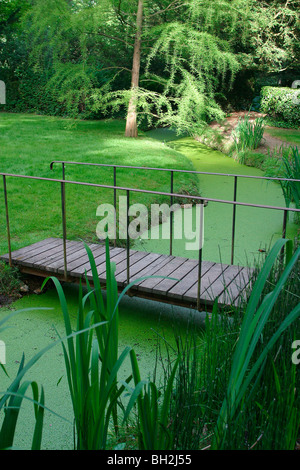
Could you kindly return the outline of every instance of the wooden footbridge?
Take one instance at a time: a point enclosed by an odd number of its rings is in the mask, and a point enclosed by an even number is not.
[[[236,304],[241,294],[246,296],[246,289],[249,282],[249,272],[247,268],[219,264],[206,261],[202,262],[201,271],[201,284],[198,283],[199,264],[198,260],[133,250],[129,249],[129,264],[127,264],[127,249],[114,247],[110,249],[110,260],[116,264],[116,281],[121,291],[128,283],[147,276],[156,276],[136,282],[130,290],[130,294],[181,305],[197,306],[198,294],[198,288],[200,284],[200,299],[201,303],[211,304],[217,296],[220,305]],[[89,281],[92,281],[92,275],[86,250],[82,242],[66,240],[67,272],[65,276],[64,255],[64,244],[62,239],[50,238],[11,253],[12,263],[18,266],[22,272],[43,277],[55,276],[59,279],[70,282],[76,282],[80,279],[85,280],[85,272]],[[89,244],[95,260],[101,285],[106,285],[106,263],[105,246],[100,244]],[[9,255],[7,254],[0,258],[9,262]],[[166,277],[165,280],[158,276]],[[128,269],[130,273],[128,280]]]
[[[129,295],[200,309],[204,305],[211,305],[217,298],[219,306],[238,305],[247,295],[251,282],[251,268],[234,265],[235,213],[237,205],[256,207],[283,211],[283,237],[285,236],[288,211],[300,211],[284,207],[277,207],[238,202],[236,198],[237,190],[237,181],[238,177],[263,178],[240,175],[229,175],[182,170],[122,166],[60,161],[51,163],[51,169],[56,162],[62,164],[62,180],[2,173],[5,205],[8,246],[8,253],[0,256],[0,259],[17,266],[21,272],[43,277],[54,276],[66,282],[77,282],[86,277],[92,282],[92,275],[86,250],[83,241],[71,241],[67,239],[66,216],[65,185],[70,184],[107,188],[114,191],[114,200],[116,208],[116,190],[126,191],[128,208],[130,191],[170,196],[171,206],[175,197],[198,199],[200,205],[208,201],[233,205],[232,226],[231,264],[222,264],[202,260],[203,246],[199,246],[199,259],[172,256],[172,234],[173,228],[172,211],[170,215],[170,254],[164,255],[131,249],[128,230],[129,217],[127,215],[127,237],[126,248],[110,247],[110,260],[116,264],[116,280],[120,291],[131,282],[136,281],[129,291]],[[11,250],[11,241],[7,186],[7,178],[22,178],[48,181],[61,184],[61,199],[63,238],[49,238],[15,251]],[[175,172],[221,175],[234,178],[233,201],[175,194],[173,190],[173,178]],[[171,176],[169,193],[117,186],[116,175],[117,168],[135,168],[144,170],[169,171]],[[66,180],[65,175],[66,164],[105,166],[114,168],[114,181],[112,186]],[[106,286],[106,260],[104,243],[88,244],[94,256],[101,285]],[[140,280],[148,275],[153,277]]]

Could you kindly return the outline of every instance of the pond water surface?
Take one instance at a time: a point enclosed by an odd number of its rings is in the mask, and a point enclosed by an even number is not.
[[[143,378],[152,375],[156,363],[158,339],[162,339],[162,343],[175,347],[175,335],[185,336],[187,329],[187,322],[196,318],[191,310],[128,297],[123,299],[120,309],[120,352],[126,345],[134,348],[138,356]],[[56,291],[52,288],[42,295],[25,296],[10,307],[14,310],[30,308],[51,307],[48,311],[36,310],[20,312],[7,322],[8,329],[1,333],[1,338],[6,344],[6,366],[10,379],[1,374],[1,391],[5,389],[16,374],[24,351],[26,362],[44,347],[58,340],[57,331],[63,335],[64,331],[63,319]],[[73,449],[73,433],[72,412],[66,377],[62,348],[59,344],[45,354],[26,376],[44,386],[46,406],[58,415],[46,410],[43,443],[43,449]],[[278,211],[238,207],[235,258],[236,264],[247,264],[259,256],[259,249],[268,245],[281,236],[282,226],[282,214]],[[229,262],[231,245],[232,207],[224,204],[210,203],[205,210],[205,220],[203,258],[207,260]],[[172,146],[192,160],[196,170],[208,172],[233,173],[252,175],[263,175],[259,170],[243,166],[219,152],[211,150],[190,138],[172,140]],[[238,184],[238,200],[260,204],[284,206],[284,201],[279,185],[258,180],[240,178]],[[231,177],[199,176],[199,186],[202,196],[232,200],[233,194],[233,181]],[[29,448],[33,428],[32,411],[32,404],[29,402],[24,404],[17,430],[17,438],[15,444],[21,448]],[[136,248],[159,253],[169,253],[169,240],[143,240],[136,243]],[[64,286],[70,312],[75,324],[77,305],[78,287]],[[175,239],[173,253],[180,256],[197,257],[198,251],[185,252],[184,241]],[[173,139],[174,135],[156,133],[148,135],[166,140]],[[289,235],[294,236],[297,229],[295,225],[289,224]],[[124,378],[129,374],[130,366],[128,361],[123,371]],[[12,311],[2,308],[0,312],[0,319]],[[202,325],[202,316],[197,321]]]
[[[259,259],[261,249],[268,249],[276,240],[282,236],[283,220],[283,211],[249,207],[237,206],[236,213],[235,251],[234,264],[245,265],[253,264],[255,260]],[[231,243],[233,212],[233,206],[229,204],[210,202],[204,210],[204,234],[203,259],[208,261],[230,263],[231,253]],[[240,164],[233,159],[218,151],[213,150],[189,137],[185,137],[167,143],[175,149],[182,153],[192,161],[196,171],[253,176],[263,176],[263,172],[258,169]],[[285,201],[279,184],[268,180],[248,178],[238,178],[237,195],[237,201],[270,206],[285,207]],[[203,197],[232,201],[234,192],[234,178],[229,176],[199,175],[199,192]],[[162,225],[159,238],[151,240],[147,232],[135,245],[137,249],[165,254],[169,254],[169,239],[162,239],[161,235]],[[190,258],[198,258],[198,250],[186,250],[187,238],[176,239],[176,234],[181,232],[179,225],[185,217],[178,214],[174,218],[174,229],[173,254]],[[286,235],[291,238],[295,237],[299,228],[294,222],[291,214]],[[162,139],[173,138],[171,133],[161,130],[150,132],[151,137]],[[183,176],[175,173],[174,180]],[[167,187],[165,191],[171,191]],[[196,212],[194,207],[191,211]],[[167,226],[170,222],[165,222]]]

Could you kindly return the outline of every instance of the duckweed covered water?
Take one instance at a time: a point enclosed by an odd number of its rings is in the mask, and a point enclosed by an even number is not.
[[[283,211],[248,207],[237,206],[236,213],[235,253],[234,264],[251,265],[259,258],[261,249],[268,249],[276,240],[282,236],[283,218]],[[233,210],[233,206],[229,204],[210,202],[204,210],[204,236],[203,259],[208,261],[230,263]],[[189,137],[184,137],[167,143],[192,161],[196,171],[253,176],[263,176],[263,172],[258,169],[239,164],[231,158],[218,151],[213,150]],[[279,184],[267,180],[248,178],[238,178],[237,197],[238,202],[251,203],[272,206],[285,207],[285,201]],[[205,197],[232,201],[234,192],[234,178],[229,176],[199,175],[199,187],[201,195]],[[160,235],[155,239],[150,239],[150,233],[145,233],[135,246],[138,249],[165,254],[169,254],[169,239],[162,239],[162,226],[159,227]],[[198,250],[186,250],[187,238],[176,239],[176,234],[181,232],[179,225],[184,217],[178,214],[174,218],[174,231],[173,254],[190,258],[198,258]],[[286,235],[291,238],[295,237],[299,228],[293,221],[292,214]],[[166,141],[175,137],[160,130],[157,135],[160,140],[166,135]],[[195,208],[192,208],[193,220],[196,221]],[[185,178],[182,174],[175,174],[175,178]],[[151,136],[155,138],[156,133],[152,131]]]
[[[175,347],[175,335],[186,335],[188,321],[197,319],[201,327],[202,317],[187,309],[173,307],[140,299],[125,297],[122,302],[120,310],[120,353],[126,345],[133,347],[138,357],[143,378],[153,375],[156,363],[158,340],[164,338],[161,343]],[[7,324],[10,328],[1,333],[1,338],[6,344],[6,366],[10,379],[1,374],[1,390],[5,390],[16,374],[24,351],[26,362],[44,347],[58,340],[57,332],[64,335],[64,325],[60,306],[55,288],[42,295],[25,297],[13,304],[12,309],[51,307],[49,311],[35,310],[18,313]],[[72,410],[68,388],[63,355],[61,346],[57,345],[41,358],[26,377],[33,380],[44,386],[46,406],[56,414],[46,410],[42,449],[73,449],[73,435]],[[270,211],[259,209],[238,207],[235,258],[236,263],[245,264],[257,257],[259,248],[267,246],[281,236],[282,224],[282,214],[278,211]],[[211,150],[190,138],[174,139],[175,135],[157,132],[149,136],[162,140],[172,140],[172,147],[190,157],[197,171],[262,175],[259,170],[243,166],[219,152]],[[205,236],[203,258],[207,260],[229,262],[230,258],[231,240],[232,206],[210,202],[205,211]],[[243,178],[238,182],[238,200],[260,204],[284,206],[284,201],[278,184]],[[207,176],[199,176],[199,184],[201,195],[208,197],[232,200],[233,194],[233,180],[227,177]],[[25,449],[30,447],[33,425],[32,403],[24,401],[17,429],[16,446]],[[136,244],[136,248],[159,253],[169,253],[169,240],[144,240]],[[66,284],[65,291],[69,307],[75,325],[77,310],[78,287]],[[174,255],[193,257],[199,256],[197,251],[185,252],[184,241],[174,239]],[[290,223],[288,234],[292,238],[296,233],[297,227]],[[130,368],[129,361],[123,370],[124,378],[128,375]],[[2,308],[0,313],[2,319],[10,310]],[[162,369],[159,361],[158,372]]]
[[[171,349],[175,347],[175,338],[178,334],[184,339],[190,319],[197,323],[201,329],[203,317],[187,309],[172,307],[168,305],[146,301],[142,299],[125,297],[121,303],[119,322],[119,332],[120,354],[126,346],[132,347],[136,352],[140,367],[142,379],[152,378],[156,365],[159,384],[162,368],[162,361],[157,359],[160,354],[165,358],[167,343]],[[45,294],[27,296],[14,303],[9,309],[1,308],[0,313],[1,320],[12,311],[24,309],[38,309],[20,312],[11,318],[6,324],[9,328],[1,333],[1,340],[5,342],[6,348],[6,369],[11,378],[7,379],[2,371],[0,372],[1,382],[1,391],[5,390],[16,376],[23,353],[27,362],[45,347],[59,339],[57,332],[63,337],[65,336],[63,318],[56,290],[52,287]],[[45,389],[45,405],[55,413],[46,410],[42,445],[43,449],[56,450],[73,448],[73,415],[66,374],[62,346],[58,344],[43,356],[26,375],[25,379],[34,380]],[[29,449],[34,426],[33,415],[33,405],[28,401],[24,401],[21,411],[16,436],[15,445],[22,449]],[[78,287],[74,285],[65,285],[64,289],[74,326],[76,325]],[[129,358],[123,367],[119,378],[124,379],[131,373]],[[37,310],[42,308],[51,308],[51,310]],[[160,341],[161,348],[157,348]]]

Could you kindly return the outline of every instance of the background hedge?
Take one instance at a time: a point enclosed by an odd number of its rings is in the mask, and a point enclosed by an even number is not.
[[[284,121],[290,126],[296,127],[300,126],[300,89],[294,89],[286,87],[276,87],[264,86],[261,91],[261,105],[260,110],[270,118],[276,121]]]

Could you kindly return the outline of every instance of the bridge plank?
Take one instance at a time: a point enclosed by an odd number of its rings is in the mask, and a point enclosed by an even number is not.
[[[173,259],[168,263],[156,272],[157,277],[158,276],[166,277],[168,276],[172,276],[173,271],[174,271],[181,265],[186,261],[186,258],[176,258],[176,257]],[[148,292],[152,292],[152,291],[157,284],[162,280],[158,278],[152,278],[146,280],[141,283],[139,287],[141,291]]]
[[[234,304],[232,305],[238,306],[242,301],[246,301],[247,297],[247,288],[250,288],[251,274],[252,270],[244,266],[240,271],[235,279],[231,283],[226,286],[226,288],[219,298],[219,303],[225,305]]]
[[[25,266],[30,267],[34,267],[40,264],[43,260],[47,259],[50,261],[61,255],[63,252],[63,244],[61,240],[60,243],[51,246],[47,245],[48,249],[41,251],[41,248],[32,251],[32,252],[31,256],[27,257],[23,256],[25,257],[22,259],[22,265]]]
[[[127,262],[127,254],[126,250],[120,248],[114,252],[110,249],[110,261],[116,264],[116,270],[118,270],[118,265],[122,269],[125,262]],[[97,259],[96,262],[97,270],[98,274],[102,281],[106,279],[106,256],[104,255],[101,259]],[[86,272],[88,276],[92,276],[92,271],[90,270]],[[137,251],[130,252],[130,256],[134,255]]]
[[[198,261],[194,259],[188,259],[182,264],[174,271],[172,273],[169,277],[175,278],[174,280],[170,279],[163,279],[153,288],[153,292],[158,293],[164,296],[167,296],[169,290],[175,285],[179,282],[198,265]]]
[[[222,273],[227,267],[227,265],[223,265],[216,263],[208,270],[205,275],[201,277],[200,298],[207,300],[207,296],[203,297],[204,293],[209,287],[212,284],[220,277]],[[198,288],[198,282],[195,282],[191,288],[187,291],[186,291],[184,296],[186,300],[193,302],[197,298]]]
[[[90,264],[89,259],[87,253],[78,260],[71,263],[70,267],[71,271],[70,272],[71,276],[78,277],[82,277],[84,276],[86,271],[90,271]],[[94,250],[93,249],[93,253],[96,265],[97,265],[98,262],[100,264],[104,259],[105,261],[106,255],[105,247],[106,246],[102,245],[98,248]],[[117,250],[117,254],[118,253],[123,250],[120,247],[119,249],[115,248],[112,250]]]
[[[86,250],[82,242],[72,241],[70,245],[67,243],[67,271],[70,272],[72,268],[72,264],[78,260],[82,260],[83,256],[87,254]],[[54,256],[52,260],[43,267],[48,271],[61,274],[64,273],[64,256],[63,251],[56,256]],[[96,249],[100,246],[92,243],[90,246],[91,250]],[[45,263],[44,259],[42,263]]]
[[[139,253],[143,253],[144,256],[143,256],[133,264],[130,264],[130,281],[132,281],[134,275],[139,275],[140,277],[140,274],[143,270],[149,266],[159,258],[160,258],[160,254],[141,252]],[[127,279],[127,269],[122,272],[116,275],[116,278],[117,282],[125,282]]]
[[[138,281],[138,278],[140,278],[148,276],[154,276],[158,275],[160,269],[161,269],[174,258],[173,256],[165,255],[160,255],[156,260],[144,269],[132,277],[132,281],[136,280],[136,282],[134,286],[138,291],[140,289],[140,285],[144,280],[145,279]]]
[[[179,282],[173,287],[169,290],[168,295],[174,298],[181,299],[183,298],[185,293],[194,285],[197,285],[196,296],[197,299],[198,287],[198,264]],[[207,261],[202,262],[201,278],[208,272],[215,263]]]
[[[130,265],[130,272],[134,272],[139,270],[142,262],[146,263],[144,261],[144,259],[150,254],[145,252],[139,251],[130,250],[130,259],[129,257]],[[125,255],[125,259],[118,263],[116,267],[116,272],[115,274],[118,285],[123,286],[127,280],[127,258]],[[101,279],[104,275],[104,279],[106,278],[105,276],[106,273],[104,271],[101,275]],[[140,264],[138,265],[137,266],[138,261]],[[126,255],[126,251],[125,249],[125,253]]]
[[[13,251],[13,258],[15,263],[17,264],[29,258],[34,255],[39,253],[43,253],[48,250],[60,244],[62,240],[53,238],[50,238],[33,244],[26,248],[26,247]],[[0,257],[4,260],[8,260],[10,255],[6,254]]]
[[[28,265],[27,262],[35,266],[39,269],[49,271],[47,272],[56,272],[55,270],[51,271],[50,267],[53,263],[61,261],[64,265],[64,253],[63,244],[61,244],[49,251],[42,254],[37,255],[25,261],[24,265]],[[66,248],[67,256],[78,250],[77,242],[73,241],[68,241],[66,244]]]
[[[207,300],[214,301],[216,297],[222,296],[222,295],[227,285],[228,287],[236,277],[242,268],[238,266],[227,266],[219,277],[207,288],[202,297]]]

